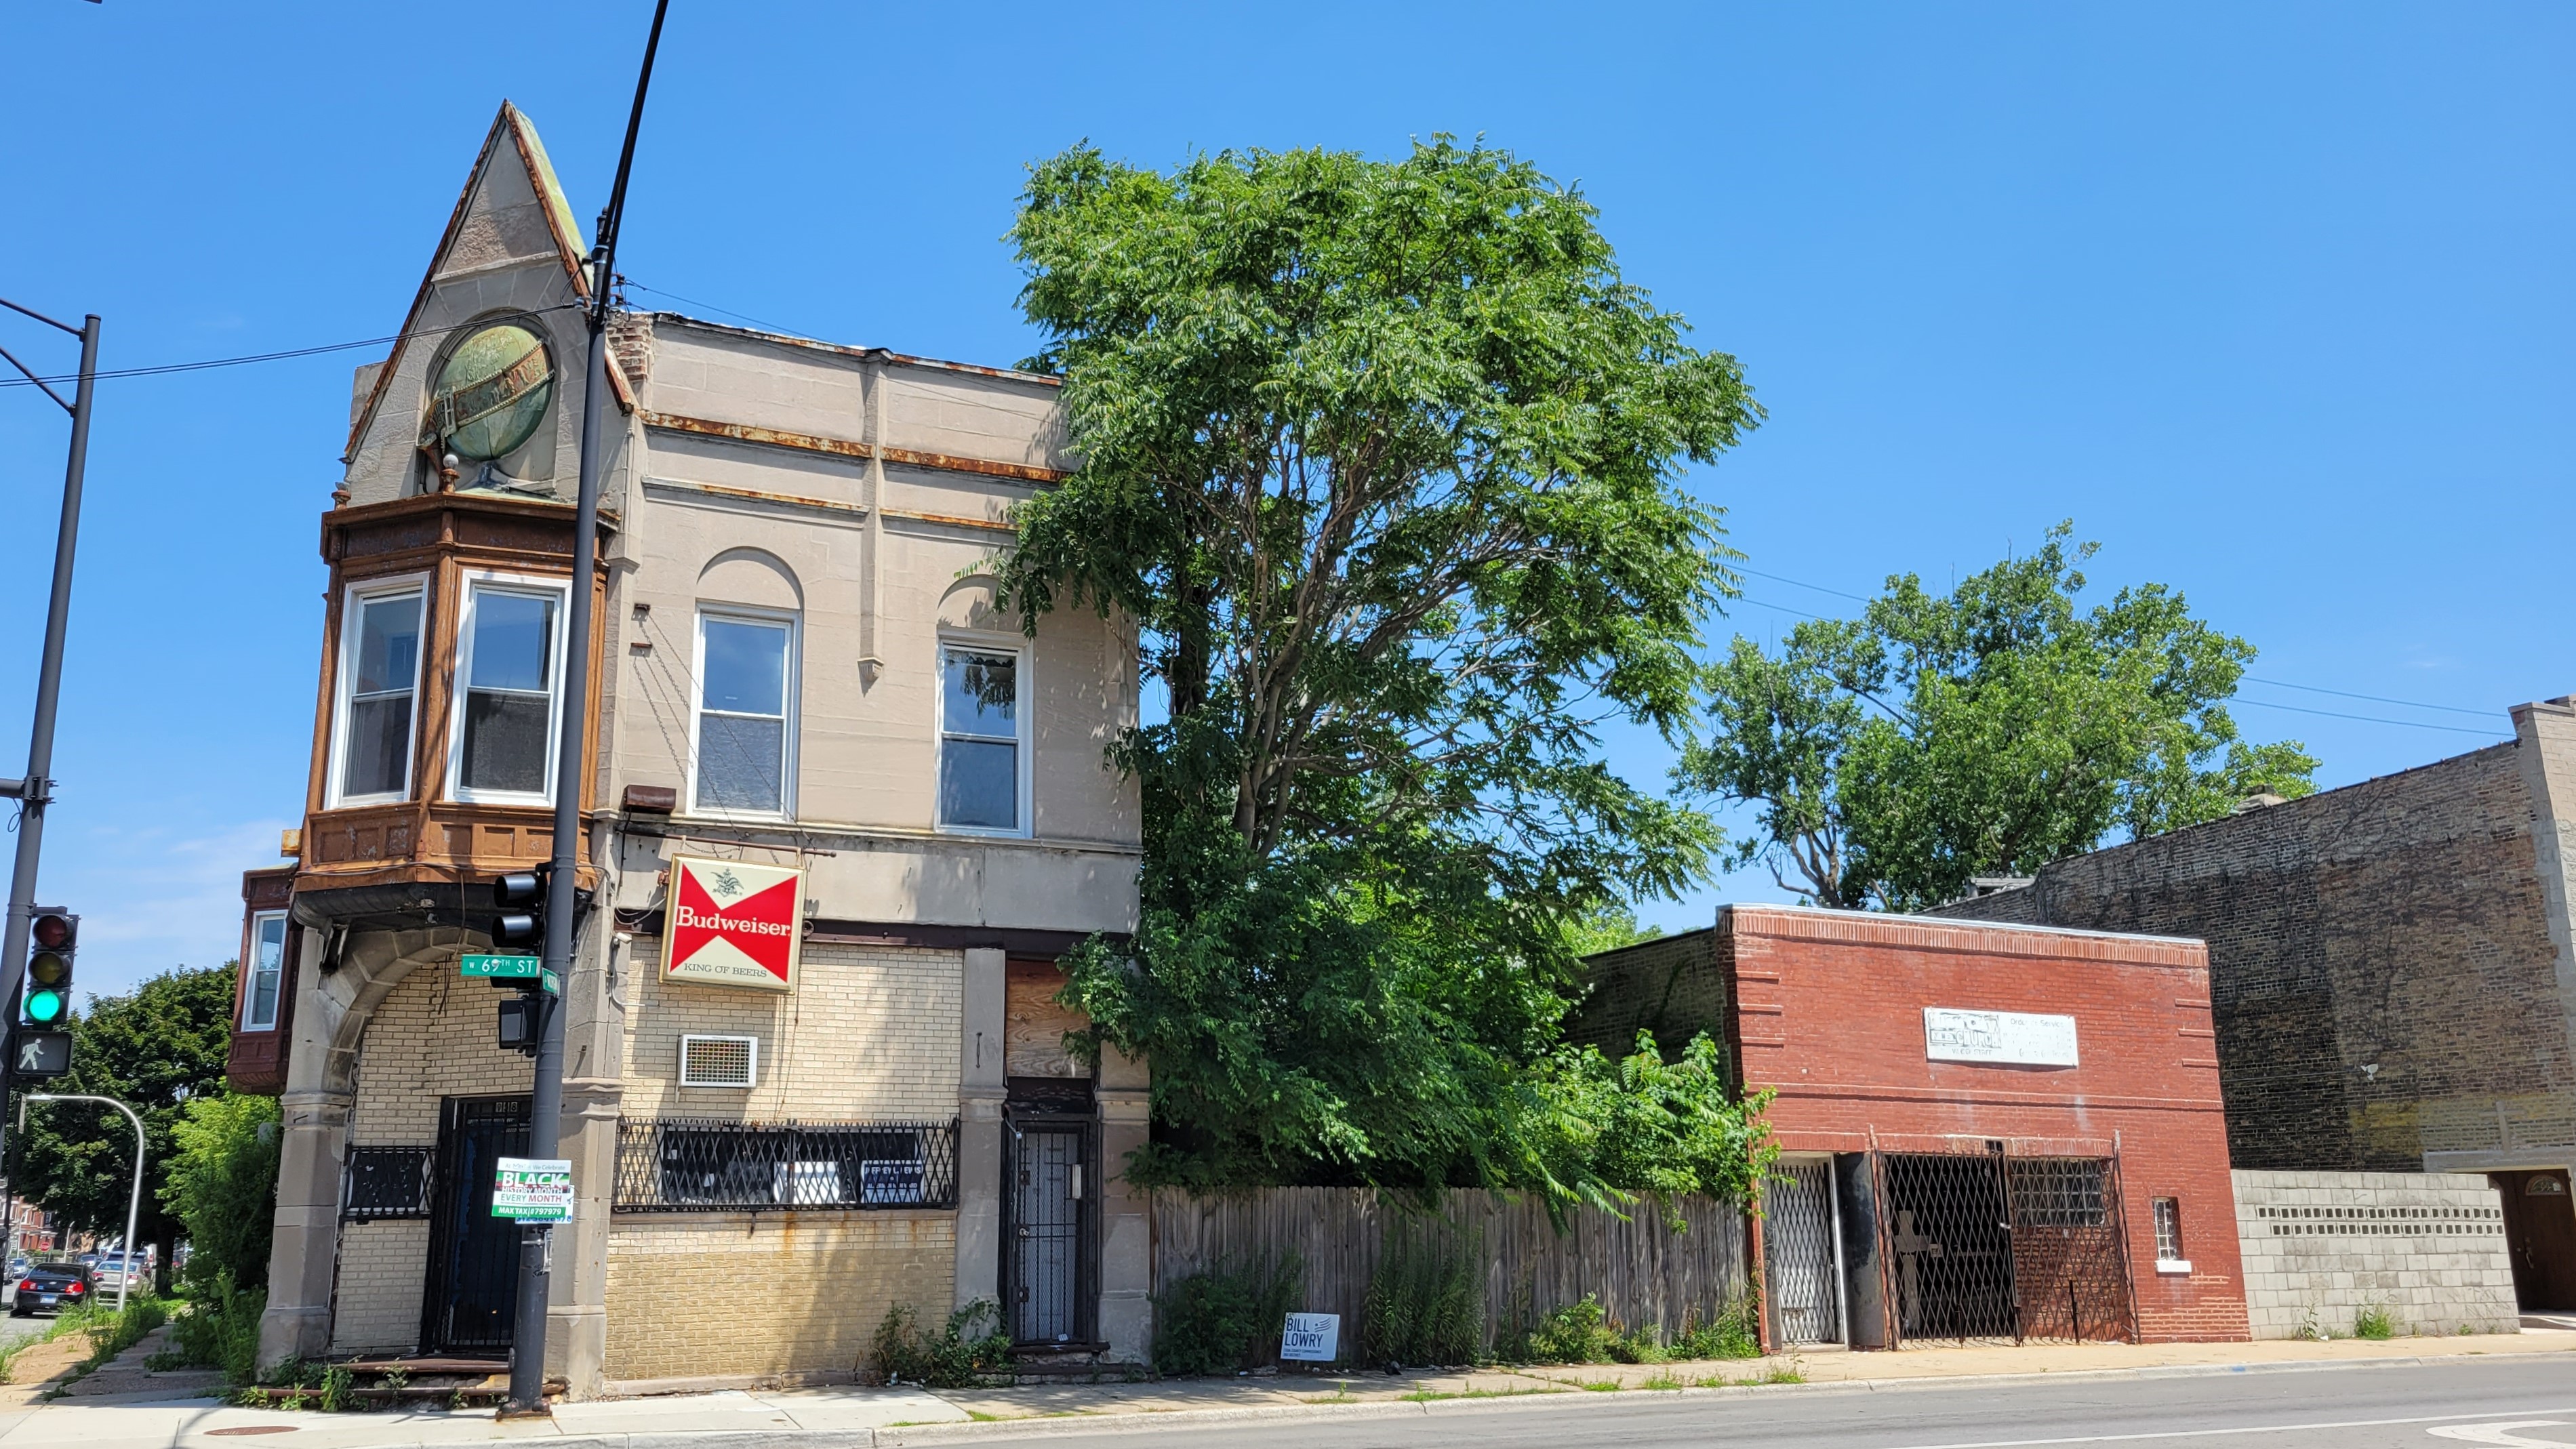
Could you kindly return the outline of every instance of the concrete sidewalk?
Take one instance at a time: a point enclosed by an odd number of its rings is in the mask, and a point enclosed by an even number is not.
[[[292,1436],[294,1449],[409,1449],[535,1440],[575,1449],[855,1449],[1022,1433],[1042,1422],[1070,1429],[1150,1422],[1184,1428],[1286,1418],[1376,1417],[1387,1413],[1509,1408],[1513,1400],[1588,1391],[1767,1393],[1893,1389],[1964,1379],[2202,1374],[2353,1367],[2486,1355],[2569,1354],[2576,1368],[2576,1331],[2552,1329],[2502,1336],[2361,1341],[1919,1349],[1893,1353],[1818,1352],[1764,1360],[1642,1366],[1594,1366],[1444,1373],[1291,1376],[947,1391],[854,1388],[710,1393],[562,1404],[550,1420],[499,1422],[490,1411],[426,1411],[336,1415],[239,1407],[163,1394],[69,1398],[0,1411],[0,1449],[224,1449],[238,1439]]]

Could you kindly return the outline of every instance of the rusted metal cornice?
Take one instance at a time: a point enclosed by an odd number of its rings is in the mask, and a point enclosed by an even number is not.
[[[895,352],[885,348],[832,343],[765,330],[712,322],[683,313],[660,311],[650,314],[657,323],[668,322],[700,330],[860,360],[877,360],[899,365],[962,373],[1061,388],[1063,379],[1051,375],[944,360]]]
[[[1061,482],[1068,474],[1062,470],[899,448],[874,446],[860,441],[643,410],[638,415],[648,428],[863,460],[877,457],[886,462],[936,470],[990,476],[1043,485]]]

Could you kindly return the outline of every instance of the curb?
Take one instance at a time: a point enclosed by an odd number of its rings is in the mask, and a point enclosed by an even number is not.
[[[1481,1398],[1283,1405],[1111,1414],[1075,1414],[957,1423],[911,1425],[874,1429],[870,1449],[1006,1438],[1034,1433],[1080,1435],[1314,1419],[1348,1421],[1524,1410],[1588,1391],[1569,1386]],[[1610,1399],[1738,1399],[1758,1396],[1824,1396],[1933,1390],[1953,1386],[1998,1386],[2353,1370],[2482,1362],[2565,1361],[2570,1350],[2541,1350],[2515,1353],[2395,1356],[2369,1359],[2154,1366],[2045,1372],[1945,1375],[1790,1384],[1752,1384],[1705,1388],[1625,1389],[1596,1396]],[[772,1449],[748,1442],[770,1436],[746,1434],[741,1445],[713,1443],[713,1436],[641,1435],[619,1449]],[[792,1445],[821,1449],[825,1441],[799,1436]],[[784,1438],[774,1449],[790,1449]]]
[[[551,1449],[892,1449],[1034,1436],[1079,1436],[1309,1421],[1348,1423],[1523,1411],[1587,1392],[1570,1386],[1482,1398],[1265,1405],[1049,1416],[845,1429],[780,1429],[550,1434],[542,1431],[503,1433],[486,1440],[441,1439],[372,1445],[369,1449],[466,1449],[472,1445],[523,1442]],[[1627,1389],[1593,1396],[1614,1399],[1740,1399],[1758,1396],[1826,1396],[1931,1391],[1946,1388],[2346,1371],[2475,1363],[2567,1362],[2570,1349],[2489,1354],[2413,1355],[2365,1359],[2173,1365],[2039,1372],[1976,1374],[1674,1389]]]

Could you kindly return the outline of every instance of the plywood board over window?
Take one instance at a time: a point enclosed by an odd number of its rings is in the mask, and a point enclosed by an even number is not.
[[[1046,1077],[1088,1079],[1091,1073],[1064,1048],[1063,1036],[1088,1026],[1087,1016],[1054,1000],[1066,981],[1062,972],[1053,961],[1015,959],[1007,962],[1005,1012],[1005,1071],[1009,1077]]]

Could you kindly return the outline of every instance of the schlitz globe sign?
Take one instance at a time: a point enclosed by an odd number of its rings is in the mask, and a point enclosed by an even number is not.
[[[672,858],[664,934],[663,975],[666,980],[780,991],[793,990],[800,956],[802,934],[803,870],[682,856]]]

